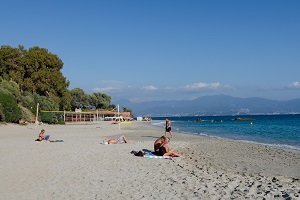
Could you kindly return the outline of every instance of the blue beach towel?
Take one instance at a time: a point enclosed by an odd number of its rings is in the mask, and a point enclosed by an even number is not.
[[[172,157],[170,156],[158,156],[156,155],[152,152],[145,152],[145,155],[142,157],[149,158],[153,158],[168,159],[172,159]]]
[[[64,142],[64,140],[56,140],[54,141],[50,141],[53,142]]]

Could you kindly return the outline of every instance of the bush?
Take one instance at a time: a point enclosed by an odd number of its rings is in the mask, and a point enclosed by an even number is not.
[[[33,122],[35,120],[35,116],[33,114],[30,110],[26,108],[21,105],[19,105],[19,107],[21,111],[22,115],[22,119],[28,122]]]
[[[5,117],[3,107],[1,103],[0,104],[0,122],[4,122],[5,121]]]
[[[15,96],[6,90],[2,88],[0,88],[0,104],[2,105],[3,115],[4,113],[4,118],[6,122],[14,122],[14,123],[18,122],[21,118],[22,114],[21,113],[20,107],[19,109]]]
[[[40,112],[40,121],[41,121],[45,123],[52,124],[65,124],[64,120],[64,116],[63,112]]]
[[[20,97],[20,102],[22,105],[23,106],[28,109],[33,113],[34,113],[35,109],[34,111],[35,104],[33,94],[29,92],[24,92]]]
[[[52,101],[48,98],[45,96],[41,96],[35,93],[33,95],[35,104],[34,106],[34,110],[36,110],[36,104],[39,103],[39,109],[41,110],[50,111],[59,110],[59,104],[56,103]]]
[[[19,98],[20,94],[20,90],[19,86],[16,82],[12,81],[9,81],[0,79],[0,88],[4,89],[6,90],[17,98]]]

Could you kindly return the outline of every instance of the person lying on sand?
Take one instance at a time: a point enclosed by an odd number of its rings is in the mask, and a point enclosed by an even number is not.
[[[170,149],[168,145],[169,141],[169,139],[167,137],[163,136],[159,138],[154,142],[154,146],[155,154],[159,156],[166,156],[177,157],[181,156],[180,154],[176,152],[172,149]]]
[[[43,129],[42,128],[41,133],[40,131],[38,138],[34,141],[39,141],[40,142],[44,141],[51,142],[61,142],[64,140],[50,140],[50,135],[45,135],[45,130]]]
[[[128,143],[128,141],[124,135],[121,135],[120,137],[116,139],[114,138],[108,139],[103,141],[105,142],[102,143],[107,144],[119,144]]]

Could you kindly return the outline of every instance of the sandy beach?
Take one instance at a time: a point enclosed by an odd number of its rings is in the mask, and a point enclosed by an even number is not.
[[[300,199],[300,152],[273,148],[267,146],[236,141],[175,133],[170,143],[171,148],[185,156],[171,160],[137,157],[129,153],[133,150],[138,151],[144,149],[152,150],[154,140],[165,133],[163,128],[152,126],[144,122],[135,122],[119,126],[113,125],[109,122],[98,122],[94,124],[59,125],[31,125],[23,126],[12,124],[0,125],[0,187],[1,199]],[[115,136],[123,134],[129,139],[129,144],[107,145],[100,144],[106,138]],[[45,129],[52,139],[61,139],[65,142],[50,143],[34,141],[41,129]]]

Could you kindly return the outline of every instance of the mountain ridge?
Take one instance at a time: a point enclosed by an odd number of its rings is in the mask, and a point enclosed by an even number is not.
[[[281,114],[300,113],[300,98],[296,99],[288,100],[273,100],[264,98],[256,97],[243,98],[239,97],[235,97],[227,95],[213,95],[209,96],[204,96],[191,100],[177,100],[155,101],[151,101],[136,103],[125,100],[120,101],[123,107],[127,107],[133,110],[133,114],[136,116],[144,115],[153,116],[174,116],[211,115],[234,115],[245,114],[249,115],[254,114]]]

